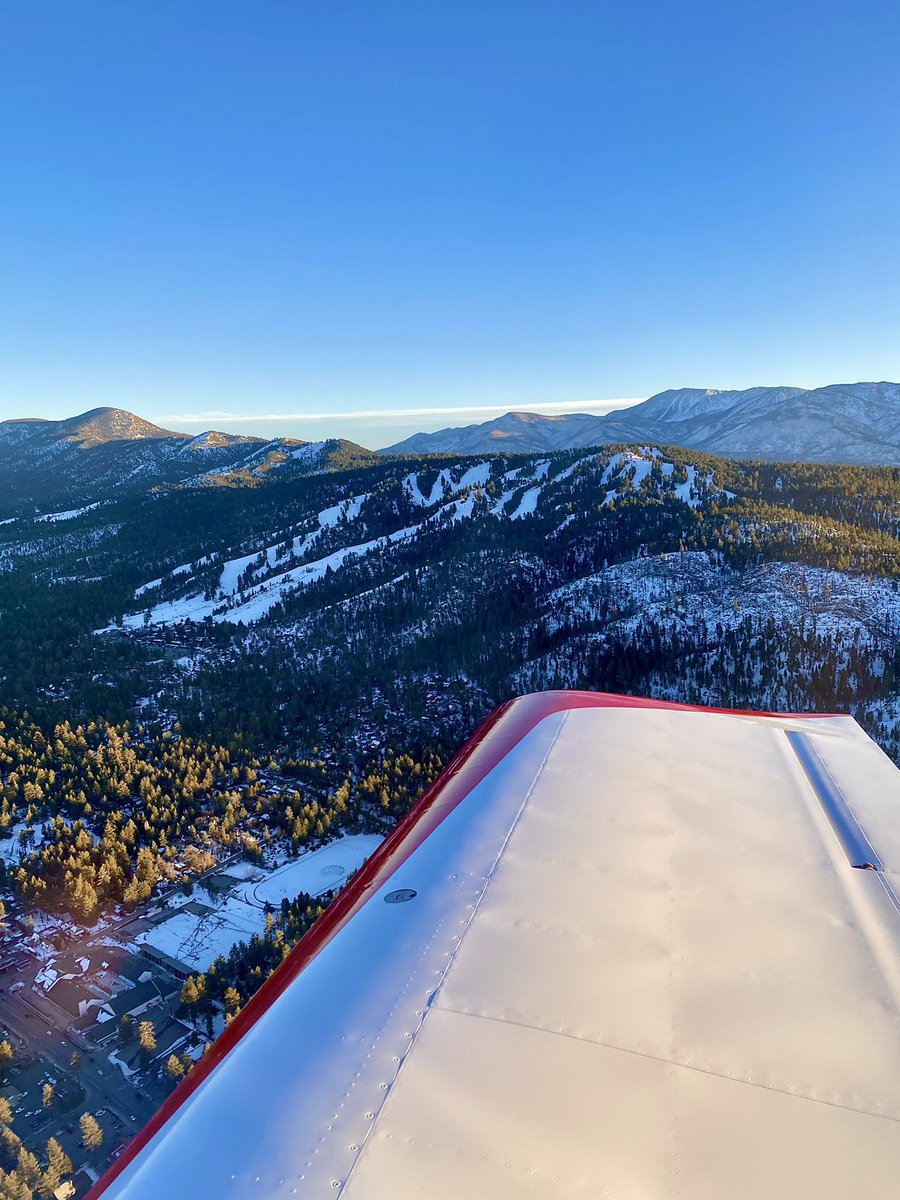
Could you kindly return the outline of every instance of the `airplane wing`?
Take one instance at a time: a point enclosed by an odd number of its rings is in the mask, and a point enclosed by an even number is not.
[[[339,1196],[347,1200],[575,1200],[729,1200],[890,1195],[900,1168],[900,772],[851,718],[737,713],[590,693],[558,692],[522,697],[494,713],[90,1194],[91,1200],[256,1200]]]

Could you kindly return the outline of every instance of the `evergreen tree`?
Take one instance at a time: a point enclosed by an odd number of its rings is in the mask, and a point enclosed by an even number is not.
[[[71,1160],[56,1138],[51,1137],[47,1142],[46,1153],[48,1172],[60,1179],[64,1176],[73,1172],[73,1166]]]
[[[17,1166],[19,1172],[31,1188],[40,1180],[41,1174],[40,1164],[36,1156],[22,1144],[19,1146]]]
[[[95,1117],[89,1113],[84,1113],[80,1118],[79,1123],[83,1147],[92,1150],[99,1149],[103,1142],[103,1132]]]
[[[188,976],[181,989],[180,994],[180,1003],[186,1007],[190,1007],[198,1003],[199,995],[196,983],[193,976]]]
[[[185,1069],[180,1059],[173,1052],[166,1061],[166,1072],[170,1079],[177,1081],[184,1077]]]
[[[140,1021],[139,1028],[139,1044],[141,1049],[148,1059],[154,1054],[157,1048],[157,1042],[154,1027],[152,1021],[148,1020]]]

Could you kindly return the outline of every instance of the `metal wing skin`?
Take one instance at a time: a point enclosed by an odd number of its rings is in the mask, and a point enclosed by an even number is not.
[[[90,1194],[90,1200],[264,1200],[342,1196],[350,1200],[559,1200],[608,1197],[614,1200],[733,1200],[890,1194],[900,1173],[900,772],[849,717],[737,713],[582,692],[554,692],[520,698],[495,712]]]

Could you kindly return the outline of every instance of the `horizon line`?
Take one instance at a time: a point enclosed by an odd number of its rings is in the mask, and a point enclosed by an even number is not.
[[[284,413],[243,414],[217,410],[209,410],[199,413],[162,414],[156,420],[195,424],[201,424],[210,420],[235,423],[276,422],[281,421],[385,420],[401,418],[425,418],[439,416],[453,416],[493,412],[504,413],[522,411],[537,412],[557,409],[572,412],[604,407],[608,410],[630,407],[641,402],[645,397],[570,401],[540,402],[517,405],[496,404],[360,410],[356,411],[301,413],[290,412]]]

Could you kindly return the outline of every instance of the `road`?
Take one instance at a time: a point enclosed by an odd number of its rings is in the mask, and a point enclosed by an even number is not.
[[[31,1002],[27,990],[12,994],[0,991],[0,1021],[27,1050],[44,1058],[65,1073],[72,1074],[69,1065],[73,1050],[77,1050],[83,1060],[76,1075],[86,1094],[84,1110],[96,1113],[99,1108],[107,1108],[116,1113],[131,1134],[136,1133],[155,1112],[158,1102],[139,1092],[125,1080],[120,1070],[108,1062],[102,1052],[84,1050],[51,1024],[46,1013],[40,1011]]]

